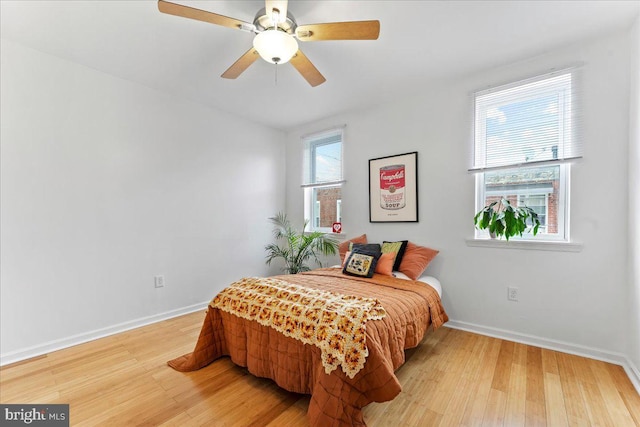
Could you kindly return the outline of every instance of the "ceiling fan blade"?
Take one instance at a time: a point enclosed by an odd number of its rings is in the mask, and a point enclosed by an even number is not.
[[[162,0],[158,0],[158,8],[160,12],[168,14],[192,19],[232,28],[237,29],[252,27],[252,24],[239,20],[221,15],[182,5],[169,2]]]
[[[242,73],[259,58],[258,52],[252,47],[244,54],[230,67],[220,76],[228,79],[235,79]]]
[[[290,59],[290,62],[296,69],[307,81],[312,87],[318,86],[326,81],[325,77],[323,76],[311,62],[302,52],[301,50],[298,50],[296,54]]]
[[[363,21],[341,22],[303,25],[297,27],[296,34],[299,40],[304,41],[341,40],[375,40],[379,37],[380,23],[378,20],[371,20],[369,21]]]
[[[288,0],[265,0],[266,14],[270,17],[272,17],[272,13],[273,9],[277,9],[279,17],[279,23],[283,23],[286,22],[287,12],[287,8]]]

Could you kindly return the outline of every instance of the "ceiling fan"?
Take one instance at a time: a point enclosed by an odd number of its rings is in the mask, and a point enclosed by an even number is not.
[[[256,13],[253,23],[247,22],[206,11],[162,0],[158,0],[159,12],[255,33],[253,46],[222,74],[222,78],[235,79],[260,57],[273,64],[283,64],[289,61],[311,86],[317,86],[327,81],[324,77],[298,47],[296,39],[302,41],[345,40],[375,40],[379,37],[380,24],[378,20],[324,23],[318,24],[298,25],[293,15],[287,11],[288,0],[265,0],[265,6]]]

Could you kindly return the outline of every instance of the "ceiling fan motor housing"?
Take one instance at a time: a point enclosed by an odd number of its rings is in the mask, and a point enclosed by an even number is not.
[[[270,16],[266,12],[266,8],[261,8],[256,14],[253,23],[259,33],[260,32],[270,29],[276,29],[272,20]],[[291,12],[287,11],[287,16],[285,22],[277,24],[277,29],[281,30],[287,33],[294,36],[297,25],[294,15]]]

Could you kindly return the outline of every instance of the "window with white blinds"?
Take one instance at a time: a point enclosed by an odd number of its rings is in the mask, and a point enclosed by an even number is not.
[[[577,123],[574,105],[575,94],[573,72],[565,72],[558,75],[548,75],[511,85],[475,93],[475,133],[474,156],[472,170],[481,170],[494,169],[538,163],[561,162],[575,159],[582,156],[580,140],[576,137]]]
[[[525,234],[523,239],[568,241],[569,183],[570,163],[583,155],[579,135],[579,123],[576,104],[576,69],[554,73],[475,93],[474,98],[475,111],[473,159],[470,171],[476,173],[476,212],[493,201],[505,198],[515,206],[528,206],[540,213],[544,223],[537,235]],[[476,230],[476,238],[488,238],[486,230]]]
[[[303,182],[302,187],[304,192],[305,208],[305,218],[308,222],[308,231],[317,231],[330,232],[334,222],[341,222],[341,211],[343,175],[342,149],[343,145],[343,129],[339,128],[303,137],[304,150],[303,167]]]

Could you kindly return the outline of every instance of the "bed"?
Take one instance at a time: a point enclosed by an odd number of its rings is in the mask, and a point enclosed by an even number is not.
[[[368,403],[390,401],[401,392],[401,386],[394,373],[405,361],[405,349],[416,347],[430,328],[434,330],[448,320],[440,299],[440,284],[435,278],[427,278],[430,283],[377,274],[370,278],[347,276],[338,268],[325,268],[294,275],[273,276],[266,281],[245,279],[235,283],[216,296],[209,305],[201,331],[193,352],[169,361],[168,365],[179,371],[191,371],[199,369],[224,356],[229,356],[234,364],[247,368],[254,376],[269,378],[288,391],[311,395],[308,416],[311,426],[365,426],[362,410]],[[298,289],[312,293],[325,293],[338,296],[351,305],[355,298],[369,303],[369,318],[364,318],[360,330],[364,335],[364,354],[350,349],[359,357],[344,358],[339,362],[320,345],[312,345],[300,335],[287,329],[288,319],[279,330],[259,323],[260,312],[251,301],[247,303],[234,298],[247,292],[233,286],[263,287],[274,283],[281,288],[274,294]],[[307,300],[302,300],[302,311],[314,305]],[[234,314],[231,305],[241,309]],[[351,345],[359,345],[356,339]],[[320,313],[329,312],[321,308]]]

